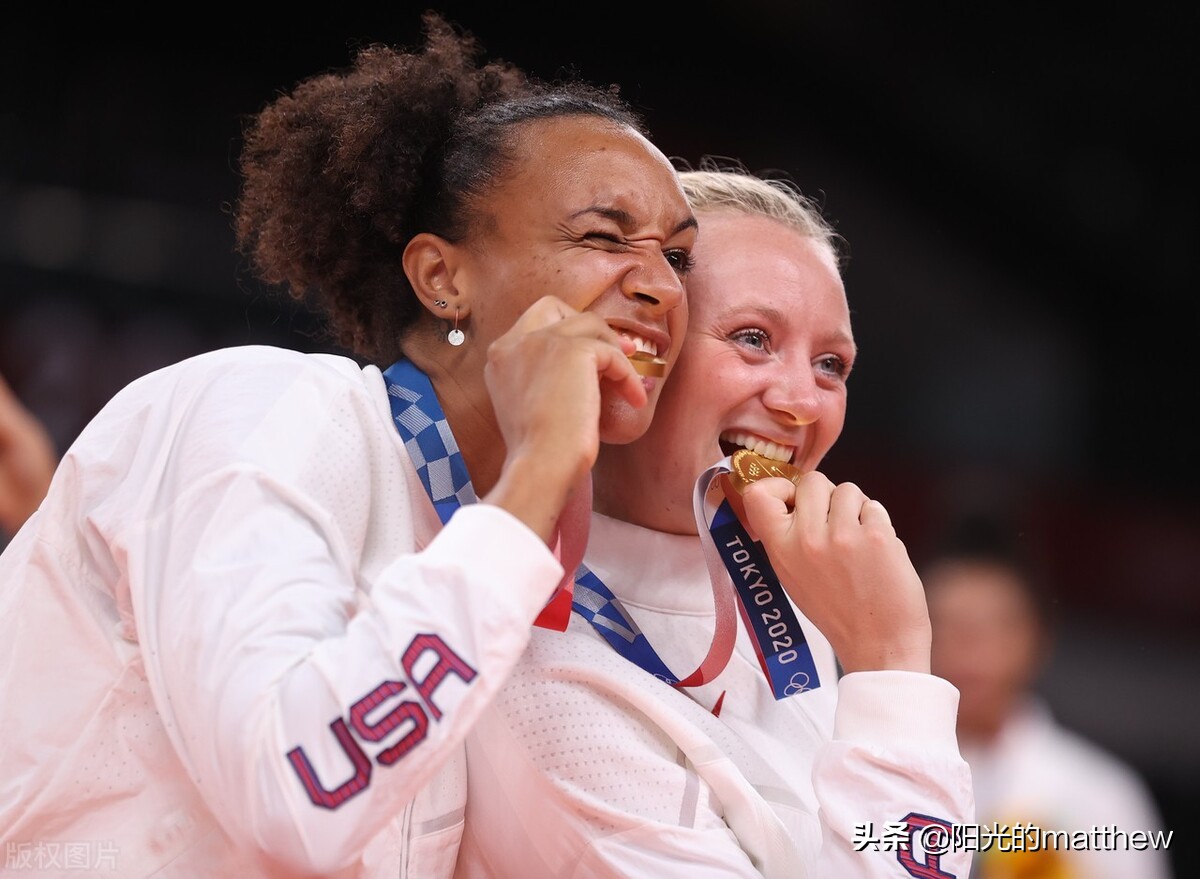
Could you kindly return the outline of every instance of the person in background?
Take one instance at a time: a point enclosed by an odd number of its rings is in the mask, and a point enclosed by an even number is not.
[[[239,163],[244,183],[233,215],[238,246],[260,278],[320,308],[334,341],[356,358],[253,345],[206,352],[145,375],[119,391],[67,449],[45,501],[0,557],[0,830],[7,870],[54,870],[51,855],[68,847],[90,875],[120,877],[340,877],[382,872],[396,838],[428,777],[451,763],[460,772],[463,735],[503,684],[536,624],[558,627],[559,585],[581,555],[598,443],[631,441],[648,425],[661,382],[637,373],[629,354],[674,360],[684,332],[683,285],[697,224],[670,161],[647,139],[640,117],[611,91],[577,82],[541,84],[507,62],[482,63],[477,43],[435,13],[425,14],[426,42],[415,50],[366,45],[347,68],[306,79],[251,117]]]
[[[19,399],[2,375],[0,375],[0,549],[4,546],[37,508],[48,490],[58,459],[53,440],[44,425]]]
[[[633,443],[601,446],[594,479],[595,507],[587,553],[576,575],[574,613],[566,633],[536,632],[508,684],[467,738],[468,793],[465,829],[456,874],[461,879],[488,877],[825,877],[966,878],[972,854],[948,850],[950,827],[973,819],[969,771],[957,749],[954,724],[958,695],[952,684],[929,673],[930,630],[922,585],[884,506],[851,483],[834,484],[817,469],[843,428],[849,376],[857,354],[833,230],[813,204],[783,180],[769,182],[715,159],[680,175],[701,227],[688,280],[688,333],[647,432]],[[776,477],[751,483],[743,495],[723,485],[724,466],[753,450],[766,471],[800,472],[796,482]],[[746,528],[717,502],[723,497],[745,518]]]
[[[972,770],[979,824],[991,827],[1035,826],[1044,830],[1073,832],[1114,827],[1127,833],[1166,831],[1149,789],[1133,768],[1082,735],[1061,725],[1035,685],[1050,655],[1053,637],[1052,600],[1034,565],[996,522],[970,518],[921,565],[933,629],[932,668],[961,691],[957,727],[961,750]],[[1117,842],[1108,850],[1080,850],[1075,846],[1012,852],[1012,836],[1002,837],[975,857],[975,879],[1169,879],[1171,871],[1168,851],[1148,846],[1143,852]]]

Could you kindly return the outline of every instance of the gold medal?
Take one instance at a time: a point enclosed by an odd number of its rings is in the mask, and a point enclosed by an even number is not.
[[[731,456],[731,471],[728,478],[739,495],[744,493],[746,487],[752,483],[767,477],[781,477],[797,483],[802,474],[800,469],[788,463],[769,459],[747,449],[740,449]]]
[[[665,375],[667,363],[665,359],[656,357],[646,352],[638,351],[627,356],[636,372],[643,376],[650,377],[661,377]]]

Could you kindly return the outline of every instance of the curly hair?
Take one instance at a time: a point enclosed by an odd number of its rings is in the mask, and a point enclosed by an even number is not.
[[[402,269],[402,252],[413,236],[425,230],[457,242],[471,232],[479,199],[511,170],[519,127],[534,120],[577,115],[595,116],[647,135],[642,116],[620,97],[616,86],[603,89],[578,79],[546,83],[501,60],[486,62],[475,38],[430,10],[423,15],[425,44],[415,51],[372,43],[358,50],[350,67],[306,78],[247,121],[239,164],[242,186],[234,212],[235,245],[261,281],[281,287],[323,316],[333,342],[371,361],[386,364],[399,356],[402,333],[418,318],[420,306]]]

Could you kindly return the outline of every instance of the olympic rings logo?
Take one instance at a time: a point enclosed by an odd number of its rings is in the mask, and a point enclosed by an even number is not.
[[[810,689],[809,685],[811,678],[805,671],[797,671],[792,676],[784,691],[784,695],[791,695],[804,692]]]

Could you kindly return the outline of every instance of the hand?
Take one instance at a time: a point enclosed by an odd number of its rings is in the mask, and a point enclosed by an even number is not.
[[[489,346],[485,378],[506,447],[506,457],[499,481],[485,500],[507,508],[548,539],[569,492],[589,475],[598,453],[602,394],[615,393],[637,408],[648,402],[642,381],[625,356],[635,347],[595,315],[578,311],[549,295],[535,302],[516,322],[512,328]]]
[[[0,378],[0,529],[12,535],[38,507],[45,495],[57,464],[57,456],[49,434],[41,423],[17,398],[1,375]]]
[[[845,671],[898,669],[928,672],[931,630],[922,583],[882,503],[870,499],[853,483],[834,484],[818,470],[805,474],[796,485],[783,478],[766,478],[747,487],[742,499],[751,535],[762,542],[785,590],[800,610],[828,638]]]

